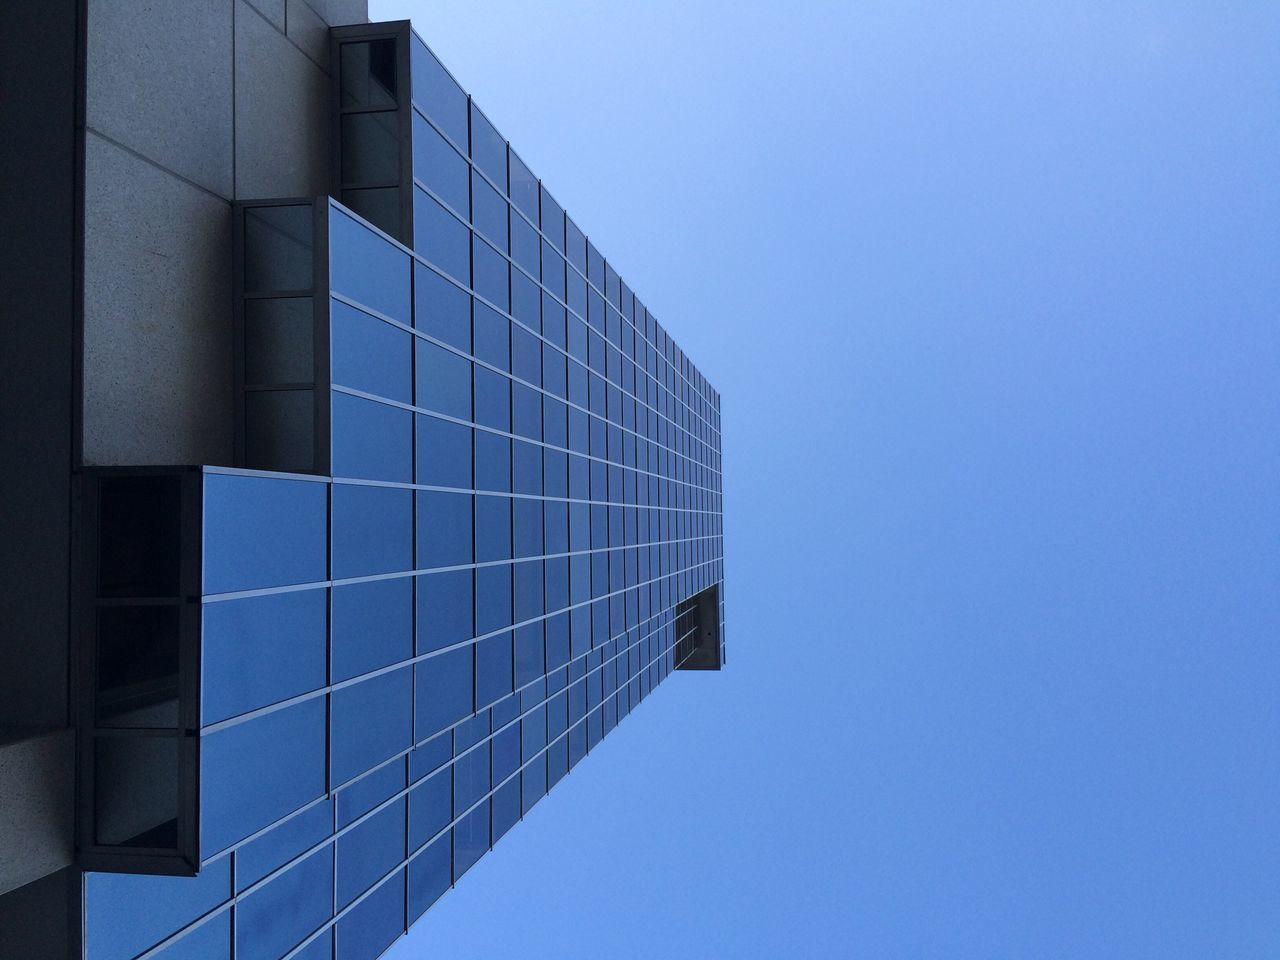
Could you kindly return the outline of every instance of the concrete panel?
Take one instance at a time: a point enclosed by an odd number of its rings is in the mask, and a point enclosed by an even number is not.
[[[87,125],[220,195],[230,198],[233,185],[232,102],[232,27],[234,0],[88,0]]]
[[[313,60],[327,69],[328,63],[328,24],[303,0],[288,0],[287,34],[290,40],[301,48]]]
[[[327,142],[327,110],[328,78],[321,68],[261,18],[244,12],[236,20],[236,193],[238,200],[328,193]]]
[[[74,857],[73,811],[74,785],[74,730],[64,729],[0,743],[0,866],[0,894],[6,893],[70,865]]]
[[[87,464],[230,464],[232,455],[232,404],[231,217],[230,205],[89,132],[86,141],[84,372],[84,459]]]
[[[285,0],[245,0],[252,6],[273,23],[276,27],[282,31],[286,30],[286,5]]]
[[[364,23],[369,21],[367,0],[309,0],[310,6],[330,25],[338,25],[354,23]]]

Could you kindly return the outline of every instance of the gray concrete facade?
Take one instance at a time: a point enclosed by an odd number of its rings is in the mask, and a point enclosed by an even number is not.
[[[89,465],[191,463],[232,463],[231,204],[234,200],[327,193],[327,26],[368,20],[366,0],[210,0],[197,4],[173,0],[88,0],[86,89],[83,461]]]

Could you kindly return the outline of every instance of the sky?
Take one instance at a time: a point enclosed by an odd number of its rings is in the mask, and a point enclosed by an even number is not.
[[[1280,949],[1280,323],[1280,5],[1260,2],[883,2],[370,0],[372,20],[407,18],[722,394],[728,664],[720,674],[673,674],[388,953],[390,960],[422,958],[1126,958],[1276,958]]]

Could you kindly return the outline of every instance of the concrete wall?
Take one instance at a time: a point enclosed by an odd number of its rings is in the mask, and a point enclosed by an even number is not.
[[[89,0],[86,117],[83,453],[86,464],[231,463],[232,452],[231,204],[232,200],[325,193],[327,189],[327,26],[367,20],[367,0]]]

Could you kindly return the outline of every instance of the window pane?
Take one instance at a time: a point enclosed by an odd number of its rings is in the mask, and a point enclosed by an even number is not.
[[[418,491],[418,568],[425,568],[472,563],[473,510],[472,495],[431,491]]]
[[[466,352],[471,351],[470,295],[464,290],[425,266],[416,263],[415,284],[415,327],[427,334]]]
[[[469,243],[470,232],[466,225],[420,189],[414,189],[414,215],[415,249],[418,254],[465,284],[470,282]]]
[[[416,36],[411,36],[411,64],[414,101],[455,143],[464,148],[468,141],[468,131],[467,96],[450,76],[436,58]]]
[[[396,110],[379,112],[351,113],[341,115],[341,180],[343,184],[391,186],[398,182],[400,153],[399,134],[399,116]]]
[[[333,528],[332,565],[334,578],[356,577],[407,570],[412,567],[413,514],[412,491],[394,488],[335,483],[333,487]]]
[[[414,176],[421,180],[441,199],[465,218],[469,212],[469,196],[468,187],[469,167],[464,157],[451,145],[420,115],[415,112],[413,121]]]
[[[336,207],[330,213],[330,281],[332,290],[407,325],[412,322],[410,290],[410,258],[404,251],[385,238],[373,232]]]
[[[416,401],[417,406],[462,419],[471,420],[472,366],[470,361],[450,351],[432,344],[420,341],[417,345],[418,355]]]
[[[394,107],[397,101],[395,40],[391,38],[342,44],[340,55],[341,85],[341,102],[343,107]]]
[[[201,844],[206,854],[220,851],[325,793],[326,717],[324,698],[317,697],[204,736],[201,745]],[[244,789],[245,784],[254,784],[253,790]]]
[[[202,611],[202,707],[204,723],[208,724],[318,688],[326,683],[326,657],[327,593],[321,588],[204,604]]]
[[[344,680],[408,658],[413,655],[413,583],[410,577],[334,586],[332,593],[332,668],[334,681]]]
[[[417,593],[418,611],[418,634],[417,653],[421,654],[466,641],[474,636],[473,611],[474,607],[472,570],[444,571],[418,577]]]
[[[507,146],[502,137],[479,109],[472,102],[471,117],[471,154],[474,162],[499,188],[505,191],[507,184]]]
[[[418,415],[417,420],[417,482],[421,484],[472,489],[472,428],[438,418]]]
[[[332,694],[331,747],[331,763],[333,783],[338,785],[353,778],[411,745],[412,694],[410,666],[337,690]]]
[[[415,668],[417,689],[415,738],[420,741],[445,729],[473,712],[473,649],[470,646],[431,657],[417,664]]]

